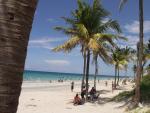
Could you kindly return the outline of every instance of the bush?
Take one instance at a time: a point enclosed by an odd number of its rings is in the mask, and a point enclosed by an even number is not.
[[[119,93],[119,94],[111,99],[111,101],[118,101],[116,102],[125,101],[127,100],[134,95],[134,91],[126,91]]]
[[[146,75],[148,76],[144,76],[140,85],[141,91],[141,101],[144,102],[149,103],[150,101],[150,75]],[[130,91],[125,91],[120,93],[116,96],[111,99],[113,101],[118,101],[116,102],[120,101],[124,101],[128,99],[129,99],[129,98],[134,96],[134,90]]]
[[[141,83],[140,88],[141,86],[141,100],[145,102],[150,102],[150,75],[146,75],[148,76],[144,76]]]

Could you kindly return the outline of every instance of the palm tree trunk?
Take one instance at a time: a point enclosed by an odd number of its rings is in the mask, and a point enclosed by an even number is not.
[[[140,31],[139,36],[140,36],[140,40],[139,44],[140,42],[139,53],[139,59],[138,68],[136,80],[135,96],[135,102],[137,105],[140,101],[140,85],[142,70],[142,66],[143,52],[143,0],[139,0],[139,16],[140,28],[139,26]]]
[[[83,86],[85,83],[85,79],[86,67],[86,52],[85,50],[83,55],[84,59],[84,62],[83,73],[81,86],[81,93],[83,90]]]
[[[134,80],[135,82],[136,73],[134,70]]]
[[[95,69],[94,82],[94,87],[96,90],[96,77],[98,74],[98,66],[97,57],[96,55],[95,62]]]
[[[128,66],[126,64],[125,69],[125,75],[127,79],[127,76]]]
[[[117,72],[117,65],[115,65],[115,79],[114,86],[116,89],[116,84]]]
[[[86,101],[88,98],[88,90],[89,86],[88,82],[89,78],[89,71],[90,59],[90,50],[88,50],[87,56],[87,60],[86,73]]]
[[[37,2],[37,0],[0,0],[0,11],[1,15],[0,20],[0,32],[1,30],[0,37],[0,113],[16,113],[18,105],[19,96],[20,96],[22,82],[23,78],[23,74],[25,61],[27,50],[27,48],[29,37],[30,32],[32,25],[33,18]]]
[[[118,76],[117,85],[119,85],[119,76],[120,78],[119,73],[119,66],[118,68]]]

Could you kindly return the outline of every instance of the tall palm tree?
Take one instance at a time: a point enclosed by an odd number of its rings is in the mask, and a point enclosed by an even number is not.
[[[23,74],[25,61],[30,31],[32,27],[32,23],[35,10],[37,2],[37,0],[0,0],[0,10],[1,14],[0,21],[0,32],[1,30],[0,37],[0,87],[0,113],[16,113],[18,104],[18,100],[20,95],[22,82],[23,78]]]
[[[125,75],[127,78],[127,76],[128,62],[131,60],[133,60],[132,51],[132,49],[130,47],[126,46],[123,50],[122,48],[124,55],[124,56],[127,62],[125,66],[124,65],[125,69]]]
[[[139,31],[140,29],[139,36],[139,51],[138,62],[137,71],[136,75],[137,73],[136,77],[137,75],[136,80],[136,85],[135,92],[135,96],[134,100],[136,105],[138,105],[138,104],[140,101],[140,84],[142,72],[142,66],[143,52],[143,39],[144,35],[143,30],[144,32],[143,25],[144,21],[143,14],[143,0],[139,0],[139,24],[140,22],[139,27]],[[120,5],[120,10],[123,6],[128,0],[121,0]]]
[[[97,53],[93,53],[93,63],[95,64],[95,68],[94,81],[94,87],[96,90],[96,78],[98,74],[98,51]]]
[[[112,55],[113,63],[115,66],[115,82],[114,80],[115,87],[116,89],[116,85],[119,85],[119,76],[120,78],[119,73],[120,69],[124,67],[126,64],[127,66],[127,60],[125,54],[126,51],[123,51],[126,49],[122,48],[117,48],[114,50],[112,50]]]
[[[92,6],[87,3],[78,0],[78,9],[73,12],[72,13],[72,18],[63,18],[70,26],[66,28],[62,27],[56,27],[56,29],[62,31],[66,34],[69,34],[71,38],[66,42],[64,44],[53,49],[55,51],[70,51],[79,44],[82,48],[82,50],[86,51],[86,69],[85,73],[86,81],[86,95],[87,97],[88,89],[89,70],[90,58],[91,53],[98,50],[99,51],[99,56],[100,56],[106,59],[110,59],[109,58],[108,54],[103,44],[107,42],[109,43],[106,43],[113,46],[114,44],[113,40],[119,37],[116,35],[111,34],[107,34],[106,31],[109,29],[114,29],[118,32],[121,32],[119,24],[116,21],[110,20],[104,23],[103,21],[109,14],[101,5],[99,1],[100,0],[94,0]]]

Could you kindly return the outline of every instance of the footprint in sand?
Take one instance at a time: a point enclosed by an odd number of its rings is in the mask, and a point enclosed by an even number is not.
[[[37,105],[29,104],[28,103],[27,107],[37,107]]]
[[[32,100],[36,100],[33,98],[29,99]]]
[[[65,109],[73,109],[69,107],[68,107]]]

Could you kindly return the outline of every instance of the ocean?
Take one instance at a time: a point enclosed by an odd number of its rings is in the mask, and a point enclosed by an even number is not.
[[[26,71],[28,70],[24,71],[24,81],[48,81],[53,80],[51,81],[56,80],[54,81],[61,80],[81,80],[82,78],[82,74],[68,73],[51,72],[33,71]],[[110,79],[114,78],[114,76],[104,75],[98,75],[97,77],[97,81],[98,79],[101,80],[106,79]],[[94,79],[94,75],[90,75],[89,79]]]

